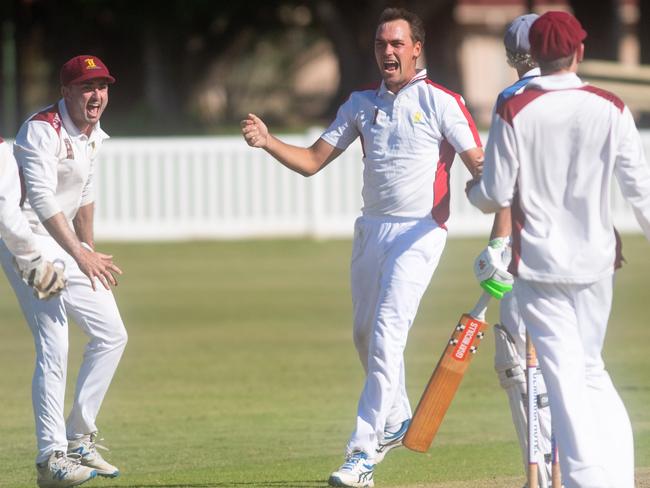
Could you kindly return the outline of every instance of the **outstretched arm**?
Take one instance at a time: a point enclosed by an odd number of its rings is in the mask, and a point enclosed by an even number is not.
[[[241,121],[241,130],[246,141],[249,146],[263,149],[286,167],[306,177],[316,173],[341,154],[342,150],[331,145],[320,138],[311,146],[306,148],[296,146],[285,143],[270,134],[267,127],[261,119],[253,114],[248,114],[247,118]]]

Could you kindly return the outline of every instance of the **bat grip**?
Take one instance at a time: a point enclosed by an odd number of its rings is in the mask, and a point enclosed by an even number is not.
[[[475,306],[469,314],[477,320],[484,321],[486,312],[491,296],[488,292],[483,292],[481,296]]]

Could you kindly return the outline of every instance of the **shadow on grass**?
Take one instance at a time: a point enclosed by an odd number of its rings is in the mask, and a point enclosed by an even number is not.
[[[235,488],[239,487],[262,488],[270,488],[274,487],[281,488],[320,488],[328,486],[327,481],[323,480],[305,480],[303,481],[261,481],[239,482],[227,482],[174,484],[149,484],[115,485],[103,485],[102,488]]]

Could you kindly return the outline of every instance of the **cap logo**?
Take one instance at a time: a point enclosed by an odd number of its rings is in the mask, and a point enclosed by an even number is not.
[[[98,69],[93,58],[85,58],[84,61],[86,64],[86,69]]]

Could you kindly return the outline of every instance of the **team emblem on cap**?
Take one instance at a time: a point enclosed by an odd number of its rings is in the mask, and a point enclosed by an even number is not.
[[[94,58],[85,58],[84,61],[86,64],[86,69],[97,69],[98,67],[96,65]]]

